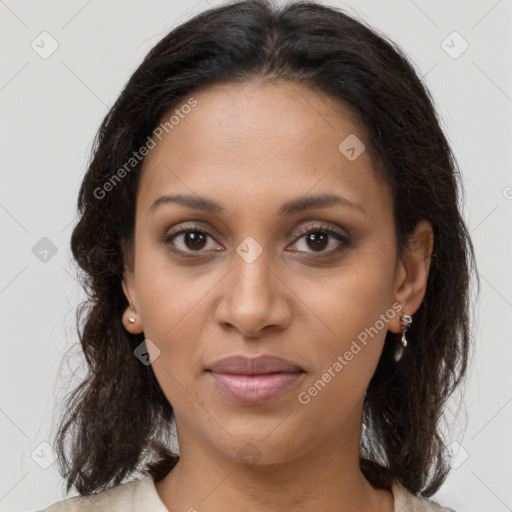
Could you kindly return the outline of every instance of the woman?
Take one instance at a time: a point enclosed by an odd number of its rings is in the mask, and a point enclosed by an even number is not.
[[[469,286],[474,266],[472,245],[459,209],[461,187],[453,154],[439,125],[431,97],[399,48],[340,10],[308,2],[278,8],[261,0],[244,1],[208,10],[174,29],[149,52],[102,123],[91,163],[79,193],[80,219],[72,234],[72,252],[82,270],[90,299],[82,310],[81,341],[90,373],[69,399],[55,443],[63,478],[81,494],[45,509],[158,511],[279,510],[387,511],[447,510],[430,499],[449,473],[449,459],[439,428],[445,401],[466,375],[471,338],[468,326]],[[179,454],[171,447],[175,420]]]

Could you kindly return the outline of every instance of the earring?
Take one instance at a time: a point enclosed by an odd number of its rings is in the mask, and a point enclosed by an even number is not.
[[[405,334],[409,327],[412,322],[412,318],[411,316],[406,314],[402,308],[401,325],[401,330],[402,334],[401,339],[402,346],[405,347],[407,346],[407,341],[405,335]]]
[[[401,323],[401,345],[398,345],[395,351],[394,358],[397,363],[401,358],[403,356],[404,350],[408,343],[406,339],[405,334],[409,327],[412,322],[412,317],[406,314],[402,308]]]
[[[126,323],[127,322],[132,325],[136,324],[136,316],[132,316],[131,312],[127,309],[124,313],[123,315],[123,319]]]

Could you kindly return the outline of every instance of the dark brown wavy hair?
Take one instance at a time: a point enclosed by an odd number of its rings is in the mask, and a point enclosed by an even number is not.
[[[398,364],[391,358],[398,336],[388,331],[380,362],[365,394],[360,468],[374,487],[389,489],[395,479],[411,492],[427,497],[435,493],[449,472],[449,456],[441,426],[446,402],[468,373],[472,342],[470,324],[471,280],[475,265],[473,247],[462,216],[462,183],[453,153],[440,125],[432,97],[403,51],[385,36],[339,9],[311,2],[298,2],[278,7],[266,0],[247,0],[204,11],[172,30],[147,54],[104,119],[95,138],[92,156],[78,195],[79,220],[72,233],[71,248],[87,298],[77,309],[77,330],[87,365],[87,376],[67,395],[55,442],[59,470],[67,483],[67,493],[74,487],[81,496],[118,485],[137,471],[148,471],[157,482],[169,472],[180,458],[170,447],[173,410],[158,383],[151,366],[142,365],[133,352],[145,336],[126,332],[121,320],[128,303],[121,286],[124,266],[133,245],[135,202],[142,160],[105,194],[105,184],[144,145],[163,117],[194,92],[216,83],[235,83],[255,79],[282,80],[307,86],[335,98],[353,110],[364,127],[376,171],[389,182],[393,196],[395,228],[399,255],[419,219],[427,219],[434,229],[434,250],[425,296],[408,333],[410,344]]]

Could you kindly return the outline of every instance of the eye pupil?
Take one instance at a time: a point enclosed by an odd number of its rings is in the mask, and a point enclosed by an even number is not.
[[[324,233],[320,232],[313,232],[315,233],[310,233],[307,238],[308,242],[312,242],[315,244],[311,247],[313,248],[322,250],[326,247],[328,235]]]
[[[206,240],[206,238],[203,233],[196,231],[190,231],[185,234],[185,243],[189,249],[200,249],[204,247]],[[190,245],[190,241],[191,243],[193,245]]]

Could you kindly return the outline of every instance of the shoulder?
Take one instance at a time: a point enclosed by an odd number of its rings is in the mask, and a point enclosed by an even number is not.
[[[141,480],[134,480],[97,493],[72,497],[58,502],[38,512],[97,512],[100,510],[112,512],[133,512],[134,508],[134,500],[136,492],[140,484]]]
[[[414,495],[410,492],[398,482],[394,482],[392,486],[392,490],[394,497],[395,504],[394,505],[394,512],[455,512],[453,509],[441,506],[440,504],[433,500]]]

